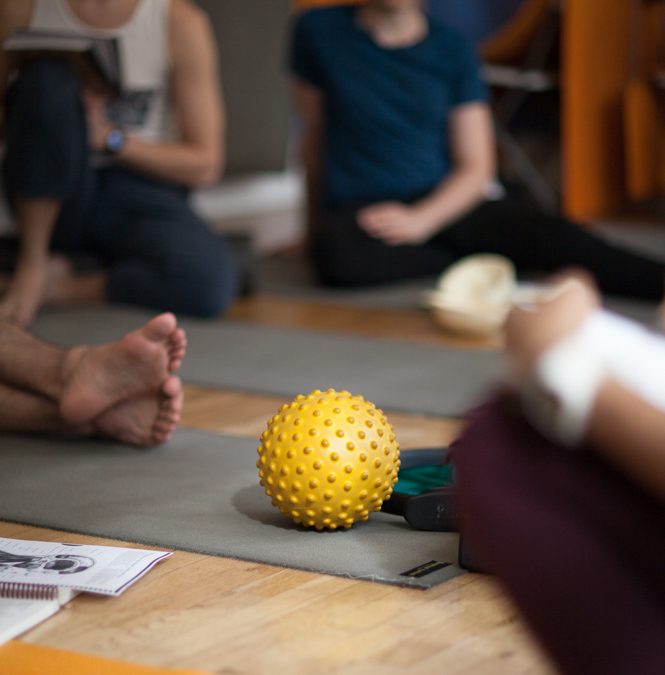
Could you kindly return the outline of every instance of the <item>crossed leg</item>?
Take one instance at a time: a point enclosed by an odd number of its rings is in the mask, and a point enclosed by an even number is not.
[[[161,314],[118,341],[97,347],[79,346],[66,350],[43,343],[14,325],[0,322],[0,430],[104,436],[141,446],[156,445],[165,442],[177,427],[182,406],[182,385],[174,373],[180,366],[186,350],[186,337],[172,314]]]

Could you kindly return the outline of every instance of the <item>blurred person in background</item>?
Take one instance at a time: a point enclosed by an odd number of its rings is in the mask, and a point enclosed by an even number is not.
[[[520,273],[551,273],[565,266],[581,267],[591,272],[604,292],[653,299],[662,297],[664,265],[611,245],[563,217],[549,215],[502,196],[501,186],[495,182],[495,150],[491,112],[472,46],[464,37],[427,16],[422,0],[369,0],[365,3],[310,10],[295,17],[290,57],[295,105],[302,124],[302,158],[307,180],[308,253],[322,282],[340,287],[388,283],[413,277],[435,275],[463,256],[480,252],[501,254],[512,260]]]
[[[206,15],[188,0],[0,0],[0,40],[20,29],[67,32],[92,37],[115,37],[118,41],[121,68],[120,97],[107,97],[94,90],[63,60],[48,56],[13,69],[7,52],[0,52],[0,120],[4,120],[6,148],[3,171],[6,194],[15,217],[20,242],[13,274],[0,282],[0,318],[26,326],[44,303],[119,302],[207,317],[221,313],[234,298],[236,282],[232,259],[223,241],[212,233],[192,210],[187,201],[188,189],[216,182],[222,171],[224,159],[223,138],[224,118],[217,67],[216,47]],[[103,263],[101,269],[78,267],[71,262],[81,254],[92,254]]]

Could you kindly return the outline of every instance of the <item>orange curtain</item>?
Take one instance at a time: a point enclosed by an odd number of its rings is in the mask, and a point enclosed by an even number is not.
[[[563,160],[564,210],[571,218],[584,219],[607,215],[622,207],[626,196],[624,172],[625,160],[622,101],[629,74],[631,7],[627,0],[569,0],[565,4],[562,48],[563,66],[563,108],[562,115],[563,137]]]
[[[626,152],[626,182],[629,199],[640,201],[656,197],[665,193],[665,103],[662,92],[652,82],[657,71],[663,72],[665,7],[663,2],[646,2],[633,0],[634,21],[633,26],[633,48],[630,79],[625,91],[624,100]]]

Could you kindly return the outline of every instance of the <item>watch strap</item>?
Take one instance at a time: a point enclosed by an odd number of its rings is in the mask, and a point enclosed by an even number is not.
[[[124,146],[125,139],[125,135],[121,128],[113,127],[107,134],[105,139],[104,150],[105,153],[112,155],[118,154]]]

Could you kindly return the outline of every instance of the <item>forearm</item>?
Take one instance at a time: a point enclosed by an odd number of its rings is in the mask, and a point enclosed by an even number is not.
[[[1,0],[0,5],[0,46],[16,30],[27,28],[34,10],[34,0]],[[5,95],[12,69],[6,52],[0,49],[0,135],[1,137],[5,121]]]
[[[600,389],[595,399],[587,429],[587,437],[592,443],[597,452],[659,498],[665,500],[665,414],[631,392],[614,379],[607,379]]]
[[[306,238],[310,243],[320,207],[322,195],[322,165],[324,153],[325,105],[324,106],[325,94],[320,89],[295,76],[291,83],[291,93],[301,126],[299,152],[299,159],[304,172],[306,194],[305,198]]]
[[[220,149],[210,144],[207,148],[183,142],[157,143],[145,141],[136,136],[128,135],[122,149],[116,157],[121,164],[169,182],[192,187],[208,185],[217,181],[220,177],[223,169]]]
[[[665,340],[631,321],[599,308],[599,298],[593,288],[578,279],[568,279],[547,301],[515,307],[508,318],[506,336],[512,385],[519,389],[526,414],[536,428],[562,446],[561,452],[575,452],[583,441],[588,442],[598,454],[659,498],[665,499],[665,399],[662,384],[665,373]]]
[[[453,169],[431,193],[415,205],[415,209],[428,226],[432,234],[443,229],[479,204],[484,197],[490,182],[494,179],[496,167],[491,116],[487,105],[482,103],[471,103],[459,107],[451,114],[448,124],[448,130],[450,141],[450,155]]]
[[[317,137],[308,137],[303,140],[301,148],[300,157],[304,172],[305,186],[305,199],[306,236],[309,241],[316,226],[316,219],[320,208],[322,189],[322,173],[320,139]]]
[[[433,191],[427,196],[414,204],[414,209],[430,226],[433,234],[444,229],[478,205],[483,199],[488,185],[492,178],[492,173],[481,167],[463,167],[455,170]]]

